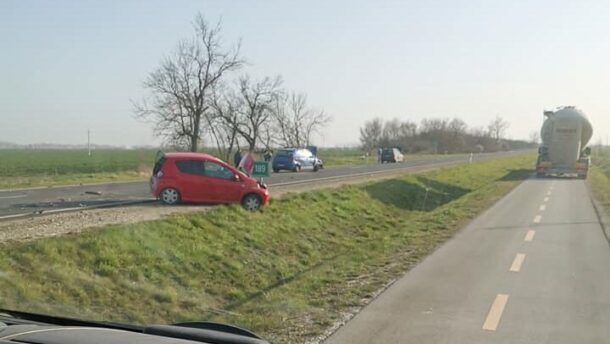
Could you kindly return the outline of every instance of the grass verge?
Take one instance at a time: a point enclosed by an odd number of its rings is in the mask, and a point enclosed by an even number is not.
[[[457,229],[504,195],[531,173],[532,156],[515,157],[448,168],[427,173],[355,186],[293,195],[274,202],[260,213],[248,213],[235,206],[218,208],[209,212],[132,225],[118,225],[80,235],[66,236],[25,243],[4,243],[0,251],[0,307],[115,321],[143,323],[167,323],[189,320],[209,320],[233,323],[252,329],[273,342],[302,342],[320,335],[348,312],[360,307],[388,282],[402,274],[454,234]]]
[[[595,198],[604,209],[606,214],[610,214],[610,149],[599,149],[595,151],[594,162],[589,172],[588,179],[587,181],[591,187],[591,189]]]

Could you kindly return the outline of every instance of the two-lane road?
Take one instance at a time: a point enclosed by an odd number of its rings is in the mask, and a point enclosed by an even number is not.
[[[610,343],[610,248],[591,203],[585,182],[580,180],[543,180],[531,179],[526,181],[393,285],[326,341],[330,344],[390,343]]]

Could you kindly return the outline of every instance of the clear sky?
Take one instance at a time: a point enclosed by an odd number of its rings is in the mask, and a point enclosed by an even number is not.
[[[222,19],[226,42],[243,39],[242,53],[250,63],[245,70],[257,77],[281,74],[288,88],[308,93],[310,104],[323,108],[335,118],[318,144],[329,145],[353,144],[358,142],[358,129],[365,120],[375,117],[410,119],[417,122],[424,117],[460,117],[472,126],[485,126],[496,113],[511,122],[508,137],[525,138],[542,123],[542,109],[574,104],[589,114],[597,137],[606,140],[610,126],[610,1],[566,1],[562,0],[496,1],[483,0],[419,1],[20,1],[1,0],[0,5],[0,140],[18,143],[46,142],[75,144],[86,142],[86,129],[91,127],[93,141],[100,144],[137,145],[157,143],[150,126],[133,119],[130,100],[143,97],[142,81],[175,46],[178,40],[192,35],[192,20],[198,11],[211,21]]]

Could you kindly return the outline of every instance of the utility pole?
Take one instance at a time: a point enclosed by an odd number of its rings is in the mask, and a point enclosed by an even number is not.
[[[90,129],[88,129],[87,132],[87,140],[88,154],[89,158],[91,155],[90,138]]]

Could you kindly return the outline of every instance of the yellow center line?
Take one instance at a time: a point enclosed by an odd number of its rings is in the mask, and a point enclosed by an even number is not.
[[[509,271],[514,272],[519,272],[523,263],[525,259],[526,255],[522,253],[518,253],[515,257]]]
[[[535,230],[529,230],[526,234],[524,241],[529,242],[531,242],[533,239],[535,234]]]
[[[496,331],[502,316],[503,312],[508,300],[509,295],[505,294],[498,294],[492,304],[488,314],[482,328],[484,330],[492,331]]]
[[[541,211],[545,211],[546,209],[546,204],[545,206],[544,204],[540,206],[539,210]]]
[[[534,219],[533,222],[536,223],[540,223],[542,218],[542,216],[541,215],[537,215]]]

